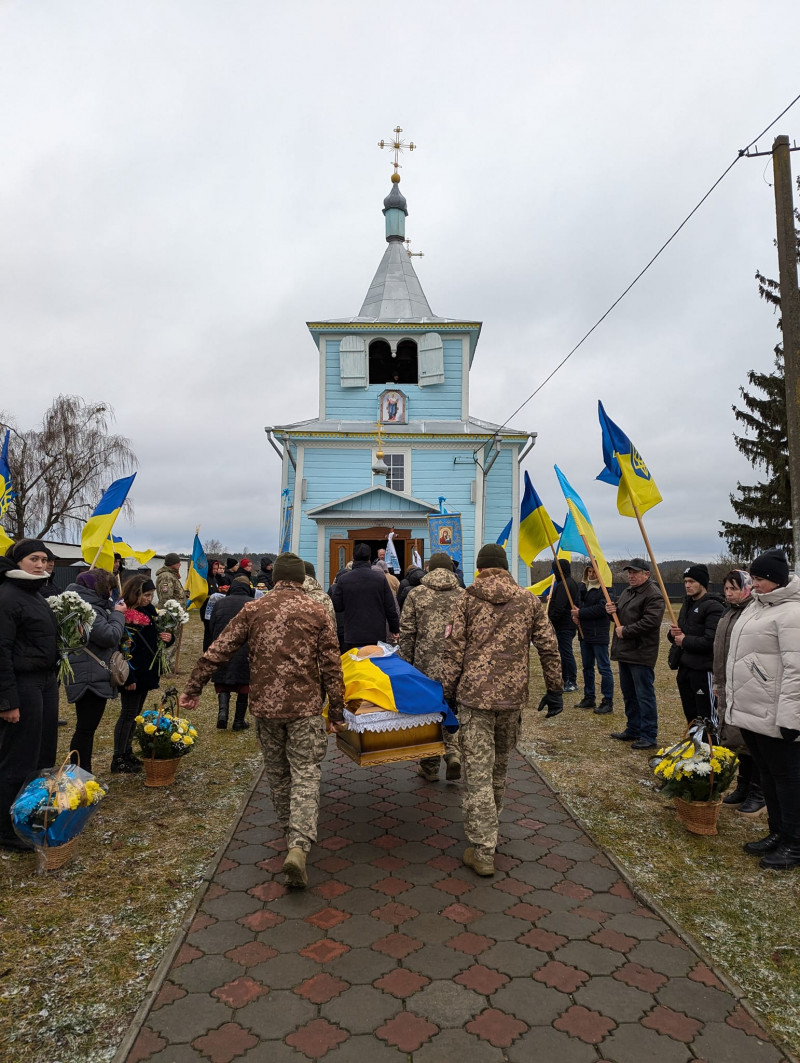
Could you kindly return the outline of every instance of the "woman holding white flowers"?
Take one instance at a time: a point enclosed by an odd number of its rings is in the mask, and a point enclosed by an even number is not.
[[[58,654],[56,617],[39,591],[47,581],[46,564],[49,552],[40,540],[21,540],[9,548],[5,556],[0,557],[0,848],[23,850],[30,848],[16,837],[11,823],[10,808],[19,790],[37,771],[54,766],[57,751],[58,694],[56,674]]]
[[[111,595],[117,584],[116,577],[111,573],[95,568],[81,573],[66,590],[76,592],[94,610],[95,618],[90,629],[88,644],[70,655],[74,678],[64,685],[68,701],[75,704],[77,721],[70,748],[78,754],[80,766],[88,772],[92,771],[92,757],[94,736],[104,713],[107,701],[117,693],[111,686],[109,668],[111,656],[119,647],[124,629],[125,602],[121,599],[114,605]]]

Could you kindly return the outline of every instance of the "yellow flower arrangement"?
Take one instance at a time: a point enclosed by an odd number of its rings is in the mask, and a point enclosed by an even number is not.
[[[679,797],[686,801],[706,801],[719,799],[731,783],[739,761],[733,752],[724,747],[711,745],[691,737],[671,747],[660,749],[651,763],[656,778],[663,782],[662,791],[666,795]]]
[[[143,711],[136,719],[136,727],[135,734],[144,758],[169,759],[179,757],[189,752],[195,744],[197,732],[188,719],[183,718],[174,713],[177,703],[177,690],[171,689],[164,693],[162,703],[157,707]]]

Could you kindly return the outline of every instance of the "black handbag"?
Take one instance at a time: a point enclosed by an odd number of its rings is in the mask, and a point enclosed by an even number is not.
[[[668,667],[675,672],[680,667],[683,650],[682,646],[673,643],[670,647],[668,658]]]

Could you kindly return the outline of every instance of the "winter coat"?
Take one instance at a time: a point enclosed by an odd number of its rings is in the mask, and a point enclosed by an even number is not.
[[[237,578],[231,585],[226,597],[215,606],[209,624],[211,644],[220,636],[233,618],[239,614],[244,607],[253,600],[253,587]],[[244,645],[219,669],[213,673],[212,680],[217,685],[235,687],[248,686],[250,682],[249,647]]]
[[[591,586],[581,583],[579,587],[579,601],[578,615],[583,641],[588,645],[603,645],[608,646],[610,638],[612,619],[606,610],[606,599],[600,586]],[[611,596],[611,588],[607,589]]]
[[[480,571],[476,580],[455,603],[451,633],[447,635],[442,678],[445,699],[449,701],[455,696],[459,703],[473,708],[498,712],[521,712],[528,700],[530,672],[530,643],[534,645],[539,655],[547,690],[554,693],[562,690],[561,660],[554,632],[537,598],[518,586],[507,570],[490,568]]]
[[[723,600],[715,594],[706,593],[699,599],[688,597],[683,602],[678,619],[678,626],[684,633],[680,662],[681,666],[702,671],[711,671],[713,667],[714,641],[717,628],[725,609]],[[675,642],[670,631],[667,636],[670,643]]]
[[[651,578],[636,587],[629,586],[623,590],[616,604],[616,612],[623,630],[623,638],[619,638],[614,630],[612,639],[611,659],[628,664],[655,667],[660,645],[660,629],[666,605],[661,591]]]
[[[156,574],[155,581],[159,607],[163,608],[167,601],[175,599],[181,606],[185,606],[187,598],[186,592],[177,573],[173,568],[162,566]]]
[[[423,577],[419,586],[410,590],[406,598],[400,621],[400,655],[407,661],[430,678],[441,682],[446,637],[452,622],[455,603],[465,593],[453,572],[443,568],[437,568],[426,575],[417,569]]]
[[[336,611],[344,614],[344,630],[345,644],[353,646],[373,645],[386,639],[387,625],[391,633],[399,633],[399,614],[393,593],[382,571],[371,566],[369,560],[354,562],[352,569],[341,574],[336,580],[332,589],[332,600]]]
[[[57,596],[62,592],[58,586],[51,577],[49,577],[41,588],[39,592],[44,598],[48,598]]]
[[[131,639],[129,664],[131,669],[126,686],[135,683],[137,692],[148,692],[158,688],[160,684],[158,663],[154,661],[160,639],[154,623],[158,614],[156,608],[151,605],[141,605],[135,610],[129,608],[123,616],[126,629]],[[143,615],[150,621],[146,625],[135,624],[128,617],[135,612]],[[170,643],[164,643],[167,645],[174,641],[174,635],[170,633]]]
[[[403,580],[401,580],[397,594],[397,598],[399,607],[402,611],[406,599],[411,590],[419,586],[425,574],[424,570],[415,566],[409,567]]]
[[[271,590],[273,587],[273,575],[272,568],[266,569],[264,563],[264,559],[261,559],[259,571],[253,576],[253,581],[256,586],[260,583],[264,584],[267,590]],[[273,562],[270,561],[271,566]]]
[[[95,617],[89,635],[89,640],[86,648],[99,660],[95,660],[83,649],[71,653],[68,657],[74,673],[74,679],[64,685],[68,702],[73,703],[86,693],[91,692],[107,700],[117,695],[117,688],[112,688],[108,668],[112,653],[119,649],[124,627],[124,613],[115,610],[110,598],[102,598],[93,590],[76,583],[69,586],[67,590],[76,593],[94,609]]]
[[[303,584],[303,590],[315,601],[325,609],[336,628],[336,615],[331,598],[315,578],[307,575]]]
[[[751,604],[753,598],[749,595],[740,603],[728,603],[725,611],[719,621],[715,634],[713,654],[713,686],[717,701],[718,716],[722,722],[719,740],[729,748],[737,749],[743,746],[744,742],[739,729],[730,725],[726,719],[725,673],[731,634],[734,626],[741,618],[746,607]]]
[[[188,697],[197,697],[212,674],[247,643],[251,651],[250,713],[257,718],[293,720],[321,714],[325,694],[329,699],[329,719],[333,722],[343,721],[344,685],[339,648],[327,613],[303,591],[300,584],[289,581],[278,581],[271,593],[247,604],[230,622],[220,636],[195,665],[185,690]]]
[[[792,573],[788,585],[765,593],[752,592],[752,603],[743,610],[741,617],[731,630],[726,668],[726,720],[740,728],[777,738],[782,738],[780,728],[800,731],[800,578]]]
[[[24,708],[20,703],[17,688],[17,676],[30,673],[55,672],[58,661],[57,626],[55,615],[39,592],[47,577],[34,577],[18,569],[6,568],[3,581],[0,585],[0,712]]]
[[[556,565],[555,561],[552,567],[555,580],[551,592],[551,598],[547,615],[555,630],[565,629],[573,632],[577,630],[571,615],[572,605],[578,606],[579,600],[579,590],[576,581],[572,578],[570,563],[565,560],[560,560]],[[572,599],[567,595],[567,588]]]

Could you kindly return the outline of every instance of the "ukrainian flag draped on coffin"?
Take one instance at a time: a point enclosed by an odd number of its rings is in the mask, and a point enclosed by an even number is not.
[[[341,656],[345,687],[345,702],[363,700],[371,702],[381,710],[392,711],[416,715],[440,712],[444,714],[443,725],[453,729],[458,728],[458,719],[444,700],[442,685],[426,676],[396,654],[359,660],[352,651]]]
[[[568,505],[569,513],[561,538],[560,546],[564,549],[584,554],[586,547],[583,537],[591,550],[599,570],[596,574],[606,587],[610,587],[613,581],[611,570],[603,555],[587,510],[579,495],[571,486],[559,468],[555,466],[555,470]]]
[[[625,433],[608,417],[603,407],[602,402],[598,401],[598,411],[602,432],[602,445],[605,468],[595,479],[618,486],[617,507],[622,516],[635,517],[634,506],[638,508],[640,515],[661,502],[662,497],[644,461]]]
[[[106,491],[94,511],[84,526],[81,537],[81,551],[85,562],[108,571],[113,571],[114,549],[110,536],[115,521],[126,499],[136,475],[135,473],[130,476],[115,480]]]
[[[8,462],[8,453],[10,434],[10,430],[7,430],[0,455],[0,517],[6,513],[13,497],[11,474]],[[4,529],[0,526],[0,552],[4,552],[13,544],[13,540],[8,536]]]
[[[194,539],[193,549],[185,586],[189,600],[189,609],[200,609],[208,596],[208,561],[197,533]]]
[[[519,556],[528,567],[541,552],[558,541],[559,534],[536,491],[526,470],[524,477],[524,493],[521,505],[519,535]]]

